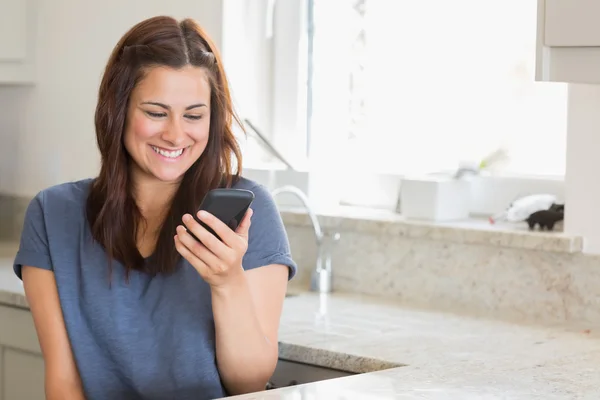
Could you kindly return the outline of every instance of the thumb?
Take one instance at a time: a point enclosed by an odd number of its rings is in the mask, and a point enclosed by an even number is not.
[[[251,224],[251,218],[253,214],[253,209],[249,208],[237,229],[236,228],[236,233],[239,235],[247,238],[248,236],[249,229]]]

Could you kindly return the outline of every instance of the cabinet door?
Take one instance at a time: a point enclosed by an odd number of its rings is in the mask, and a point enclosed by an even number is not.
[[[44,365],[43,358],[39,355],[8,348],[4,348],[3,355],[3,364],[0,370],[4,375],[0,377],[0,381],[4,383],[3,394],[2,400],[41,400],[45,398],[44,381]]]
[[[6,400],[21,399],[26,400],[44,399],[44,364],[31,313],[27,310],[0,305],[0,400]]]
[[[544,45],[551,47],[579,47],[600,46],[600,24],[597,19],[600,15],[600,1],[596,0],[545,0],[545,14]]]
[[[0,305],[0,346],[17,349],[32,353],[41,354],[41,351],[31,313],[27,310]]]
[[[24,61],[27,56],[28,5],[28,1],[22,0],[0,0],[0,62],[15,62]]]
[[[33,84],[35,72],[34,66],[35,53],[35,45],[34,38],[36,30],[36,8],[38,0],[0,0],[0,84]]]

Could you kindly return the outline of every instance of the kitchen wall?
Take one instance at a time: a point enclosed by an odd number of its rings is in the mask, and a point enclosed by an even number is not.
[[[579,235],[585,237],[584,253],[600,254],[600,161],[598,154],[600,147],[600,85],[582,84],[569,84],[567,142],[567,164],[565,180],[565,233]]]
[[[9,150],[4,150],[0,184],[0,191],[23,196],[31,196],[44,187],[66,180],[91,176],[96,173],[99,161],[93,135],[93,119],[97,90],[102,71],[112,48],[123,33],[140,19],[158,14],[166,13],[176,16],[191,16],[201,21],[217,42],[221,43],[222,4],[220,0],[202,1],[191,0],[168,2],[157,0],[109,1],[38,0],[36,24],[36,65],[37,75],[35,85],[27,88],[14,87],[0,88],[0,104],[10,104],[16,96],[20,101],[19,107],[0,119],[0,130],[4,140],[9,139]]]
[[[39,150],[34,146],[30,146],[30,154],[25,154],[20,151],[25,147],[26,141],[26,123],[32,119],[27,117],[25,112],[32,94],[32,88],[23,88],[15,86],[8,86],[4,87],[0,86],[0,144],[0,186],[0,193],[15,193],[15,189],[17,185],[18,178],[21,174],[20,168],[22,168],[25,156],[30,156]],[[30,157],[35,160],[38,157]]]
[[[410,307],[464,314],[480,317],[540,324],[579,326],[583,329],[597,330],[600,325],[600,283],[599,256],[569,250],[552,239],[533,237],[524,238],[517,234],[504,235],[487,232],[451,229],[434,233],[432,227],[385,223],[379,224],[361,221],[341,221],[337,218],[324,218],[323,229],[327,232],[341,232],[341,237],[331,252],[334,287],[335,291],[388,298]],[[309,289],[311,272],[315,269],[317,254],[314,233],[307,218],[287,217],[286,224],[294,258],[299,266],[298,275],[290,283],[295,290],[301,291]],[[537,242],[524,247],[529,239]],[[421,232],[410,233],[413,228]]]

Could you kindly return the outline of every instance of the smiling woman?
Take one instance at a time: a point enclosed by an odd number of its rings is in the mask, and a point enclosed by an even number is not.
[[[100,86],[95,125],[102,166],[98,177],[54,186],[40,192],[29,205],[13,270],[23,281],[44,357],[46,372],[46,394],[48,399],[210,399],[264,389],[275,368],[278,353],[277,334],[287,282],[296,272],[282,220],[270,194],[261,186],[241,176],[241,156],[232,132],[232,124],[238,120],[233,112],[226,78],[219,54],[203,30],[192,20],[177,21],[168,17],[155,17],[139,23],[123,36],[110,57]],[[200,211],[198,218],[218,235],[218,239],[191,216],[211,189],[228,187],[253,191],[253,205],[235,231],[214,216]]]

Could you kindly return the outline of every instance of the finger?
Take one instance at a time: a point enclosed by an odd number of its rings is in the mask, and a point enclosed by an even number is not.
[[[203,210],[198,212],[198,218],[208,226],[214,230],[214,231],[221,239],[227,246],[233,248],[236,244],[238,237],[233,230],[229,228],[226,224],[213,215]]]
[[[206,264],[192,253],[181,241],[177,235],[175,235],[174,240],[176,249],[180,255],[190,263],[198,272],[202,276],[207,275],[210,269]]]
[[[236,232],[237,234],[246,238],[248,237],[248,234],[251,223],[251,218],[253,214],[253,209],[249,208],[240,224],[237,229]]]
[[[180,243],[184,245],[188,251],[210,269],[216,272],[222,270],[222,264],[221,260],[204,245],[200,243],[189,234],[184,227],[180,225],[177,228],[177,237]],[[208,231],[207,233],[212,236]]]
[[[190,215],[186,214],[182,219],[186,227],[203,245],[220,258],[224,257],[227,253],[228,249],[227,245],[220,241],[219,239],[200,224]],[[192,236],[188,234],[189,238],[197,242]]]

